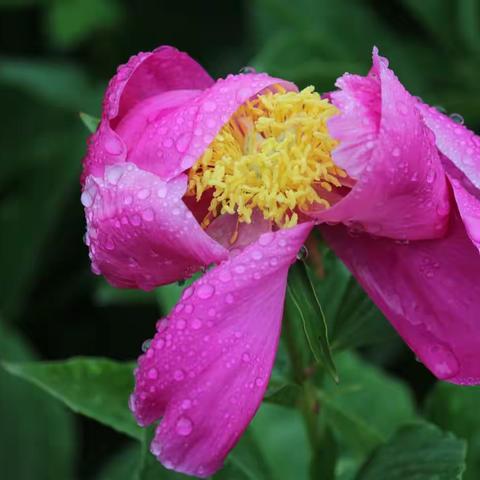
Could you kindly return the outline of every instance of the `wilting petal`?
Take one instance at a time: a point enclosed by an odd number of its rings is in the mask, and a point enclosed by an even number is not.
[[[340,147],[334,153],[335,162],[356,178],[357,182],[349,194],[329,209],[310,215],[322,221],[346,223],[380,236],[403,239],[421,239],[441,236],[444,232],[448,221],[449,206],[446,180],[432,133],[424,124],[416,106],[417,101],[407,92],[389,68],[387,62],[374,51],[372,69],[366,78],[349,75],[342,77],[338,84],[343,90],[330,94],[332,101],[342,109],[342,113],[329,121],[329,129],[332,136],[340,140]]]
[[[89,174],[102,175],[104,166],[124,161],[126,153],[123,143],[120,138],[114,131],[117,124],[126,113],[138,103],[152,96],[172,90],[200,90],[208,87],[214,82],[201,66],[186,54],[166,45],[151,52],[143,52],[131,57],[127,64],[118,67],[117,73],[111,80],[104,96],[102,118],[99,128],[89,139],[88,150],[84,162],[84,170],[82,176],[82,183]]]
[[[257,410],[267,386],[278,343],[288,269],[312,227],[310,222],[292,228],[262,235],[257,242],[212,270],[185,291],[181,300],[168,317],[158,323],[158,331],[146,353],[140,357],[136,378],[136,387],[131,403],[131,407],[141,425],[148,425],[163,416],[152,445],[152,451],[165,466],[186,473],[204,477],[210,475],[222,466],[224,458],[237,441]]]
[[[425,122],[435,135],[437,147],[470,181],[477,189],[480,189],[480,137],[467,128],[457,123],[434,108],[422,103],[418,102],[417,107],[421,113]]]
[[[452,216],[447,235],[442,239],[411,242],[403,245],[386,239],[374,239],[366,235],[351,237],[343,226],[329,227],[323,225],[322,230],[328,242],[354,275],[369,295],[424,364],[439,378],[453,383],[470,385],[480,383],[480,337],[478,333],[480,314],[480,285],[478,273],[480,269],[480,255],[467,236],[460,216],[456,212]]]
[[[203,231],[181,199],[186,189],[187,179],[184,174],[169,182],[164,182],[151,173],[140,170],[134,164],[124,163],[106,168],[104,177],[87,177],[82,199],[86,211],[87,223],[87,238],[94,271],[104,274],[114,286],[149,289],[159,285],[186,278],[201,267],[226,258],[227,251]]]
[[[143,133],[143,138],[131,153],[132,157],[142,168],[158,175],[165,180],[169,180],[192,166],[213,140],[220,130],[242,103],[263,90],[275,84],[279,84],[290,90],[297,89],[294,85],[280,79],[273,78],[265,74],[242,74],[229,76],[225,79],[220,79],[211,87],[205,90],[183,106],[176,109],[169,114],[163,116],[157,121],[149,124]]]

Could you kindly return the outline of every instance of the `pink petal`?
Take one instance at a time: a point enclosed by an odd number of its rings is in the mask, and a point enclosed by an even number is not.
[[[134,164],[124,163],[105,168],[104,177],[87,177],[82,199],[86,211],[87,225],[87,233],[86,240],[89,245],[93,271],[101,273],[115,286],[122,287],[148,289],[188,277],[202,266],[227,258],[227,251],[203,231],[181,199],[186,189],[187,177],[182,175],[169,182],[164,182],[151,173],[140,170]]]
[[[208,88],[214,82],[200,65],[184,53],[179,51],[172,47],[165,46],[157,49],[152,52],[143,52],[131,57],[127,63],[118,67],[116,75],[111,79],[104,97],[101,123],[97,131],[89,138],[87,155],[84,160],[84,171],[82,175],[82,183],[89,174],[102,175],[104,166],[124,161],[126,156],[125,146],[120,138],[114,131],[115,127],[124,115],[139,102],[149,97],[172,90],[196,90]]]
[[[280,84],[290,90],[297,89],[292,83],[262,74],[250,74],[230,75],[225,79],[219,79],[216,83],[182,106],[163,116],[157,121],[149,124],[143,133],[143,137],[129,154],[129,159],[144,169],[156,174],[166,181],[173,178],[193,165],[213,140],[220,130],[242,103],[275,84]]]
[[[252,243],[256,242],[261,234],[271,231],[272,227],[271,222],[265,219],[259,210],[254,210],[252,217],[252,221],[250,224],[246,223],[238,223],[238,215],[223,214],[213,220],[206,230],[208,234],[227,249],[237,249],[242,248]],[[233,245],[231,242],[232,237],[234,239],[235,231],[239,232]]]
[[[475,193],[465,187],[464,183],[459,179],[449,175],[456,202],[468,236],[475,246],[480,250],[480,191]]]
[[[158,331],[146,353],[139,358],[139,367],[136,373],[136,388],[131,400],[131,406],[140,425],[147,425],[163,417],[156,431],[156,435],[151,447],[152,451],[165,466],[184,473],[205,477],[218,470],[259,407],[270,376],[279,337],[288,269],[312,227],[311,221],[292,228],[262,235],[257,242],[212,270],[185,291],[180,301],[168,317],[157,324]]]
[[[421,113],[425,122],[434,133],[438,149],[463,173],[477,189],[480,189],[480,137],[467,128],[455,122],[451,119],[434,108],[422,103],[418,102],[417,107]]]
[[[329,129],[332,136],[340,140],[340,146],[334,153],[335,162],[358,180],[349,194],[329,209],[311,213],[312,217],[325,222],[341,222],[380,236],[401,239],[421,239],[441,236],[445,232],[449,212],[448,191],[444,173],[432,134],[424,124],[415,106],[417,102],[404,88],[389,68],[386,60],[378,56],[374,49],[372,70],[366,78],[347,74],[338,81],[338,86],[343,89],[330,95],[332,100],[343,112],[330,120]]]
[[[478,333],[478,324],[480,317],[480,255],[467,236],[462,222],[457,212],[452,215],[447,236],[437,240],[416,241],[404,244],[384,239],[374,239],[366,235],[355,237],[350,236],[344,226],[322,227],[325,238],[351,271],[369,295],[424,364],[439,378],[453,383],[470,385],[480,383],[480,337]]]

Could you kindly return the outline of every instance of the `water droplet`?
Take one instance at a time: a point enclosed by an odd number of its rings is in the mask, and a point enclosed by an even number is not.
[[[234,298],[232,294],[230,293],[226,295],[225,300],[227,304],[233,304],[234,302]]]
[[[399,147],[395,147],[392,151],[392,155],[395,157],[399,157],[401,153],[401,151]]]
[[[86,190],[82,192],[81,197],[81,202],[84,207],[88,208],[92,206],[94,198],[88,190]]]
[[[254,260],[259,260],[263,258],[263,255],[261,251],[259,250],[254,250],[251,255]]]
[[[147,374],[149,379],[150,379],[154,380],[158,378],[158,372],[156,368],[154,367],[153,367],[149,369]]]
[[[256,69],[254,67],[250,66],[243,66],[239,71],[238,73],[241,74],[249,74],[256,73]]]
[[[185,290],[183,297],[183,299],[189,298],[193,293],[193,289],[190,288],[190,289]],[[186,280],[184,279],[177,281],[177,285],[180,287],[184,286],[186,282]],[[188,291],[188,295],[187,293]]]
[[[463,116],[457,113],[453,113],[448,116],[454,121],[454,122],[460,125],[462,125],[464,124],[464,120]]]
[[[397,108],[399,112],[403,115],[406,115],[408,112],[408,108],[406,104],[404,102],[400,101],[398,102],[397,103]]]
[[[150,346],[152,342],[152,340],[150,339],[146,339],[142,344],[141,348],[143,352],[146,352]]]
[[[437,344],[430,347],[423,356],[424,363],[425,363],[439,379],[447,379],[456,375],[459,370],[459,364],[457,359],[451,350],[447,347],[441,344]]]
[[[272,241],[274,237],[273,233],[269,233],[271,232],[263,234],[262,234],[259,239],[259,243],[261,246],[265,246],[269,245]]]
[[[167,193],[167,188],[166,184],[163,184],[163,183],[159,185],[157,191],[157,196],[160,198],[165,198]]]
[[[104,142],[104,147],[107,153],[116,156],[121,154],[123,150],[123,147],[121,142],[119,138],[118,139],[116,135],[110,135]]]
[[[186,321],[183,319],[179,319],[176,323],[176,327],[178,330],[182,330],[184,329],[186,325]]]
[[[189,399],[184,399],[181,404],[181,408],[184,410],[187,410],[191,408],[192,404],[191,400]]]
[[[183,370],[179,369],[174,372],[173,376],[176,381],[180,381],[184,380],[185,376],[185,374]]]
[[[248,363],[250,360],[251,359],[250,354],[246,353],[245,352],[242,356],[242,359],[243,361]]]
[[[186,416],[182,416],[177,420],[176,427],[176,431],[178,434],[182,436],[186,436],[190,435],[193,429],[193,424],[191,420],[187,417]]]
[[[151,209],[147,209],[142,212],[142,217],[145,221],[150,222],[154,220],[155,214],[154,216],[154,211]]]
[[[150,190],[145,188],[146,189],[141,189],[137,194],[137,198],[141,200],[147,199],[150,195]]]
[[[239,274],[241,274],[245,272],[245,267],[242,265],[238,265],[234,267],[234,271]]]
[[[116,185],[122,176],[124,172],[124,166],[120,164],[118,165],[113,165],[109,167],[106,168],[105,172],[105,176],[107,180],[110,184]]]
[[[226,270],[221,270],[219,274],[219,278],[222,282],[227,283],[231,281],[231,275],[229,271],[230,270],[224,269]]]
[[[201,285],[197,288],[197,292],[196,292],[198,297],[205,300],[211,298],[215,291],[215,288],[211,285],[207,283]]]
[[[192,329],[196,330],[200,329],[202,325],[202,321],[200,319],[196,318],[194,318],[191,323],[191,325]]]
[[[447,112],[447,110],[443,107],[439,105],[435,105],[434,108],[439,112],[443,114],[446,114]]]
[[[304,244],[300,249],[296,256],[297,260],[303,260],[307,258],[308,256],[308,250],[306,246]]]
[[[262,386],[264,382],[262,378],[258,377],[257,377],[255,381],[255,383],[258,387]]]
[[[212,112],[216,110],[217,106],[215,102],[208,100],[202,104],[202,109],[207,112]]]

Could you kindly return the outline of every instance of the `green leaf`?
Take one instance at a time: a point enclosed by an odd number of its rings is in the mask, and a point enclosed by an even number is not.
[[[95,480],[132,480],[135,474],[140,456],[141,445],[137,442],[132,442],[132,444],[116,453],[110,458],[107,461],[102,467]]]
[[[398,337],[388,322],[366,294],[341,261],[334,254],[331,250],[324,250],[323,255],[324,273],[322,278],[314,277],[314,283],[317,294],[324,309],[330,334],[332,350],[342,350],[347,348],[377,344],[395,341]]]
[[[81,120],[86,127],[90,133],[94,133],[96,130],[100,121],[100,119],[83,112],[80,112],[79,115]]]
[[[435,423],[443,429],[451,431],[457,436],[468,441],[467,462],[467,469],[464,475],[465,480],[477,480],[480,476],[480,418],[478,414],[480,407],[480,387],[468,386],[470,387],[461,386],[440,382],[438,382],[433,389],[426,401],[425,410],[425,414],[428,419]]]
[[[271,403],[288,407],[294,407],[298,406],[299,400],[300,395],[301,396],[302,392],[301,388],[295,384],[277,384],[270,382],[269,386],[264,398],[264,401]]]
[[[0,461],[2,478],[20,480],[53,480],[75,478],[73,473],[75,450],[75,433],[72,415],[61,405],[49,396],[35,387],[15,378],[0,368]],[[19,335],[4,325],[0,318],[0,358],[4,361],[18,361],[31,360],[34,355]]]
[[[319,393],[321,407],[325,420],[339,437],[344,445],[348,446],[359,454],[367,453],[384,441],[395,431],[398,426],[415,418],[415,411],[413,399],[409,390],[402,382],[387,375],[377,368],[365,362],[355,355],[348,353],[344,353],[336,357],[337,366],[342,380],[338,386],[325,380],[324,387]]]
[[[122,15],[122,11],[118,2],[114,0],[55,0],[48,12],[48,20],[46,24],[48,34],[54,44],[64,48],[72,47],[86,39],[93,33],[98,30],[104,30],[117,25]]]
[[[311,455],[308,441],[302,417],[298,409],[286,408],[281,406],[263,403],[253,420],[249,428],[256,440],[258,448],[266,462],[274,480],[306,480],[308,476],[308,469]]]
[[[328,426],[323,431],[317,447],[313,453],[311,464],[311,478],[325,480],[335,480],[335,469],[337,460],[338,450],[337,443],[332,431]]]
[[[338,377],[330,349],[327,324],[321,306],[319,302],[308,271],[308,268],[304,262],[300,261],[294,264],[289,271],[287,292],[296,307],[299,314],[302,320],[303,326],[308,343],[316,361],[322,364],[334,380],[338,382]]]
[[[466,445],[464,441],[457,439],[453,434],[443,432],[430,424],[418,424],[401,427],[388,443],[378,448],[357,476],[357,480],[448,480],[461,479],[465,466]]]
[[[142,430],[137,426],[131,413],[128,408],[128,399],[133,389],[133,364],[116,362],[108,359],[76,357],[65,361],[17,363],[4,363],[5,368],[11,373],[36,385],[63,402],[74,411],[94,419],[118,431],[137,439],[142,439]]]

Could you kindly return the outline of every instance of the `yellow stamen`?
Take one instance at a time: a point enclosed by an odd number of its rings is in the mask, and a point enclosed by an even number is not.
[[[298,212],[307,210],[313,204],[320,204],[328,208],[331,204],[321,195],[322,189],[328,192],[342,184],[340,180],[348,175],[332,162],[331,152],[338,143],[329,136],[326,121],[337,113],[337,109],[310,87],[298,92],[287,92],[279,85],[274,92],[270,91],[242,105],[223,128],[189,172],[188,194],[200,199],[205,191],[213,188],[213,196],[208,213],[202,225],[204,229],[211,220],[220,214],[237,214],[240,222],[250,223],[254,209],[259,209],[265,218],[280,227],[292,227],[298,222]]]

